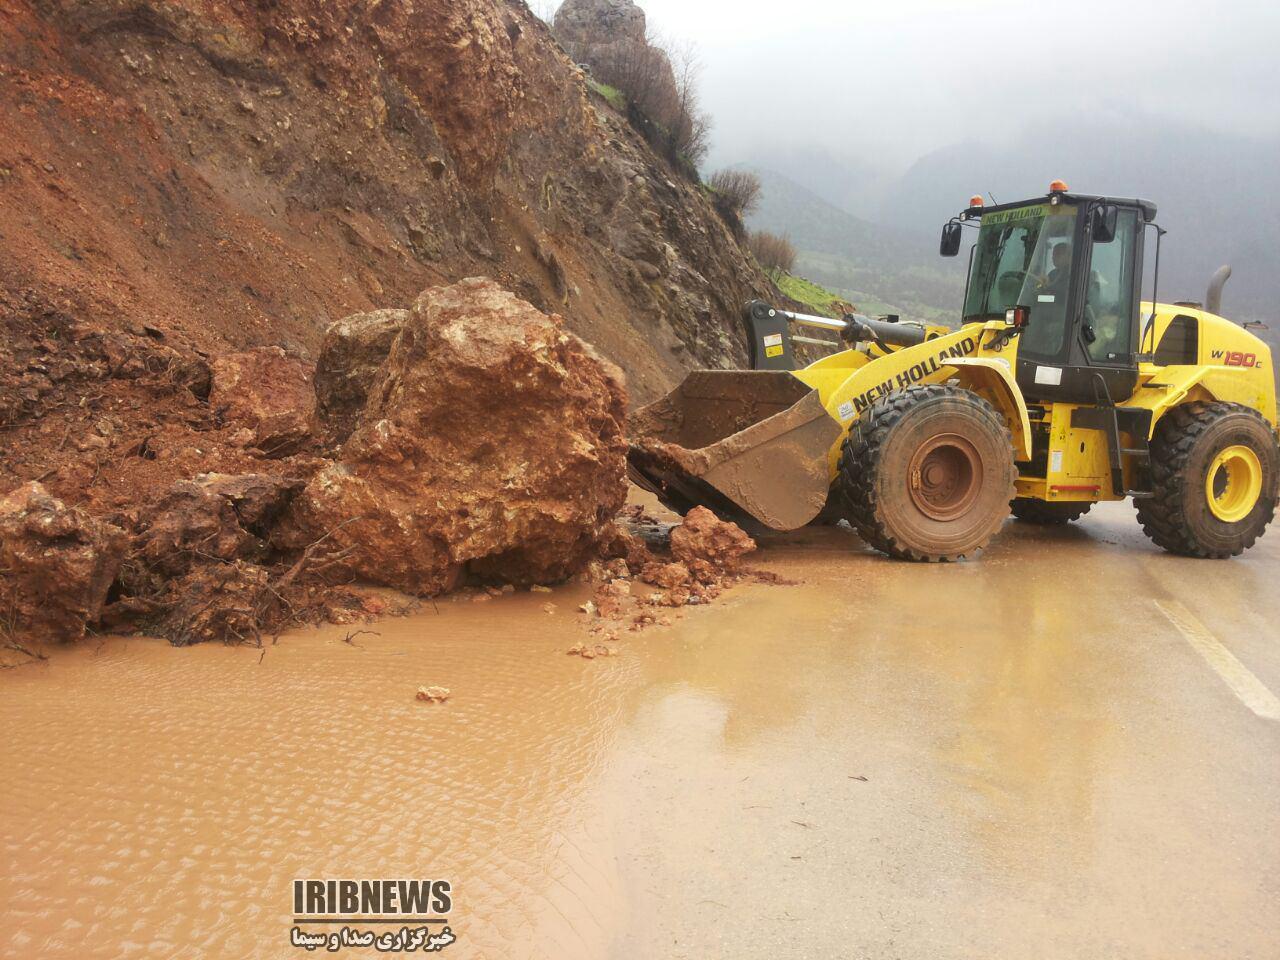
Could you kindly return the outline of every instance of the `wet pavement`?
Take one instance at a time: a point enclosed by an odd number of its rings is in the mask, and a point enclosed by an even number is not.
[[[739,587],[711,608],[689,610],[675,626],[625,638],[619,657],[589,662],[563,653],[580,639],[580,586],[483,602],[446,601],[343,642],[351,627],[298,632],[263,651],[209,647],[178,651],[151,641],[109,639],[0,676],[0,957],[306,957],[289,943],[294,877],[441,877],[454,883],[450,956],[504,958],[1098,958],[1272,958],[1280,953],[1280,593],[1280,533],[1243,558],[1218,564],[1167,557],[1144,540],[1129,507],[1110,506],[1072,528],[1044,531],[1012,524],[979,562],[927,568],[879,559],[842,528],[767,539],[759,564],[801,584]],[[450,687],[445,705],[415,702],[421,685]]]

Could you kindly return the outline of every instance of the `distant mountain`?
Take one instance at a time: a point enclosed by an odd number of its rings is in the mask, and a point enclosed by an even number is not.
[[[759,208],[749,219],[750,228],[789,234],[800,252],[796,272],[847,295],[868,312],[895,308],[912,317],[938,319],[947,316],[954,319],[964,289],[963,265],[937,256],[937,231],[902,229],[881,225],[856,217],[776,171],[757,168],[763,187]]]
[[[1263,320],[1272,328],[1260,334],[1280,350],[1280,140],[1218,133],[1146,115],[1111,113],[1055,118],[1009,132],[1007,141],[994,144],[976,141],[953,144],[922,157],[900,176],[888,178],[857,155],[846,162],[822,150],[786,151],[772,146],[753,155],[774,157],[782,168],[764,166],[765,195],[751,225],[789,232],[802,252],[799,269],[825,285],[872,294],[922,316],[956,310],[963,286],[963,263],[938,259],[936,249],[939,228],[977,192],[1005,202],[1045,194],[1050,179],[1063,178],[1077,192],[1142,197],[1158,203],[1160,225],[1168,231],[1161,248],[1161,300],[1202,300],[1211,273],[1224,262],[1235,270],[1224,297],[1224,312],[1234,320]]]
[[[879,166],[860,156],[840,156],[828,149],[807,144],[798,145],[770,143],[753,151],[742,163],[750,168],[767,170],[804,187],[837,208],[865,220],[875,220],[887,191],[900,176],[900,171]]]

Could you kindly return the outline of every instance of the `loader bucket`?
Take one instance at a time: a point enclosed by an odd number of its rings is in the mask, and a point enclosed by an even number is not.
[[[670,395],[639,410],[632,418],[632,439],[628,455],[630,476],[638,485],[658,495],[663,502],[682,513],[699,504],[729,517],[746,515],[776,530],[793,530],[810,522],[825,505],[830,483],[827,455],[843,430],[827,413],[816,392],[786,371],[701,371],[693,373]]]

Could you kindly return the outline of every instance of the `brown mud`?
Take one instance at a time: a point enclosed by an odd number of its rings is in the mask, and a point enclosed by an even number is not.
[[[207,646],[178,651],[144,639],[85,642],[42,663],[0,672],[0,890],[5,906],[0,955],[49,957],[289,957],[290,881],[297,876],[444,876],[455,883],[452,957],[571,958],[1120,956],[1156,959],[1269,955],[1280,933],[1276,914],[1280,729],[1246,709],[1151,602],[1176,595],[1273,690],[1280,686],[1273,630],[1280,543],[1267,540],[1239,562],[1205,565],[1161,554],[1144,541],[1127,508],[1108,507],[1072,528],[1044,532],[1011,524],[980,561],[936,568],[893,563],[870,553],[843,527],[765,538],[754,561],[801,584],[783,590],[743,583],[712,609],[685,608],[671,625],[621,637],[617,656],[589,661],[563,655],[580,638],[591,585],[445,601],[350,637],[355,626],[292,633],[264,650]],[[419,687],[448,688],[445,703],[418,702]]]

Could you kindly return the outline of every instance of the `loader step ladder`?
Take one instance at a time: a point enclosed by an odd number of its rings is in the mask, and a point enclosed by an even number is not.
[[[1113,490],[1135,499],[1144,499],[1152,497],[1149,468],[1151,457],[1148,438],[1150,433],[1152,411],[1145,408],[1117,406],[1113,401],[1104,379],[1099,375],[1095,380],[1096,405],[1092,408],[1077,408],[1072,411],[1071,423],[1073,427],[1101,430],[1106,435]],[[1145,477],[1147,482],[1138,488],[1128,489],[1124,481],[1123,460],[1125,456],[1133,457],[1142,469],[1134,473]],[[1122,446],[1121,433],[1128,434],[1138,445],[1129,447]]]

